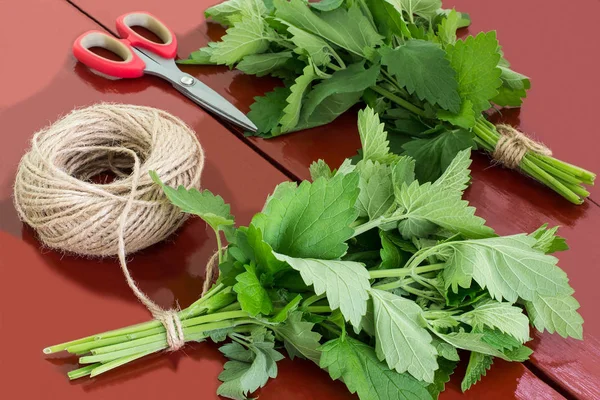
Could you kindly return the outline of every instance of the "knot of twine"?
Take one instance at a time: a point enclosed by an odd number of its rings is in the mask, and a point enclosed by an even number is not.
[[[169,202],[161,188],[151,180],[148,171],[154,170],[167,185],[174,187],[199,188],[204,161],[203,150],[194,133],[183,121],[162,110],[146,107],[118,104],[100,104],[75,110],[50,126],[36,133],[32,139],[30,151],[23,156],[18,169],[14,189],[15,206],[21,219],[36,231],[42,243],[51,248],[86,256],[117,256],[127,283],[136,296],[165,328],[169,350],[178,350],[185,342],[181,321],[175,310],[164,310],[139,289],[127,268],[126,255],[161,241],[181,226],[187,216]],[[91,180],[107,173],[114,175],[115,179],[107,184],[96,183]]]
[[[517,169],[526,153],[529,151],[540,154],[551,156],[552,154],[551,150],[543,144],[532,139],[510,125],[501,124],[496,126],[498,133],[500,133],[500,137],[492,154],[492,158],[511,169]]]

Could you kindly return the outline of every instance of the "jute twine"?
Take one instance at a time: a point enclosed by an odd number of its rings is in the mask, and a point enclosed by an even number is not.
[[[204,161],[203,150],[193,131],[179,119],[164,111],[147,107],[119,104],[99,104],[86,108],[75,110],[58,121],[36,133],[32,139],[30,151],[22,158],[18,169],[14,190],[15,205],[21,219],[36,230],[40,240],[48,247],[85,256],[117,256],[127,283],[136,296],[165,327],[169,349],[178,350],[185,342],[182,326],[176,310],[164,310],[139,289],[127,268],[126,255],[161,241],[175,231],[186,220],[186,215],[168,201],[160,187],[151,180],[148,171],[154,170],[166,185],[174,187],[199,188]],[[91,182],[91,178],[110,172],[117,177],[111,182],[103,184]],[[208,264],[206,290],[211,285],[216,259]]]
[[[513,127],[505,124],[496,125],[497,130],[500,134],[500,137],[492,155],[493,159],[512,169],[517,169],[526,153],[529,151],[544,155],[551,156],[552,154],[551,150],[542,143],[535,141]]]

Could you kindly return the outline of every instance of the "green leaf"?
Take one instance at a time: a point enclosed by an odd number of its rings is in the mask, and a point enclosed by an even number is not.
[[[474,309],[459,316],[460,321],[472,326],[475,330],[481,330],[485,326],[492,328],[496,328],[505,333],[511,335],[524,344],[529,338],[529,320],[519,307],[515,307],[508,303],[504,303],[493,301],[487,301],[476,305]]]
[[[155,183],[160,185],[170,202],[178,207],[184,212],[196,215],[205,221],[213,230],[217,231],[223,227],[234,225],[234,218],[230,213],[230,205],[225,203],[222,197],[217,195],[212,194],[209,190],[199,191],[195,188],[187,189],[181,185],[175,189],[164,184],[160,179],[155,171],[149,171],[150,176]]]
[[[322,353],[320,366],[328,371],[332,379],[342,379],[351,393],[357,393],[361,400],[432,400],[431,396],[421,383],[407,374],[400,374],[388,368],[386,364],[378,360],[374,350],[369,346],[350,337],[328,341],[321,349]]]
[[[382,52],[382,64],[388,67],[388,71],[394,76],[399,84],[407,89],[410,94],[416,93],[419,99],[428,101],[432,105],[437,104],[441,107],[455,113],[459,112],[462,98],[459,96],[455,70],[451,67],[449,62],[446,58],[446,53],[438,45],[424,40],[410,39],[403,45],[392,50]]]
[[[433,330],[432,332],[436,334],[440,338],[456,348],[482,353],[507,360],[507,356],[493,346],[483,341],[482,339],[484,335],[483,333],[476,333],[456,332],[445,334]]]
[[[385,359],[389,367],[400,373],[408,372],[417,379],[430,383],[434,381],[434,371],[439,368],[436,359],[437,353],[436,348],[431,344],[432,338],[423,326],[422,309],[413,301],[381,290],[371,289],[370,291],[374,306],[376,341],[376,352],[379,359]]]
[[[441,109],[437,111],[437,118],[443,121],[446,121],[458,127],[468,129],[472,128],[476,123],[476,118],[475,113],[473,109],[473,104],[470,100],[466,99],[462,102],[459,113],[453,113],[446,110],[441,110]]]
[[[275,15],[290,24],[319,36],[334,44],[360,56],[368,58],[368,54],[364,49],[371,49],[381,43],[381,37],[362,13],[358,5],[352,4],[347,11],[343,6],[335,10],[317,15],[301,0],[274,0],[275,10]]]
[[[473,278],[482,288],[486,288],[492,297],[501,302],[503,297],[513,304],[520,297],[525,300],[531,301],[540,296],[570,295],[573,291],[569,285],[566,273],[556,265],[557,259],[532,248],[536,240],[524,234],[509,236],[451,242],[442,245],[451,251],[443,274],[446,288],[452,287],[455,293],[460,285],[465,288],[470,286]]]
[[[262,230],[251,224],[250,225],[245,232],[240,229],[236,233],[237,244],[243,251],[247,259],[254,262],[257,266],[259,272],[267,272],[272,276],[287,268],[285,264],[274,257],[272,247],[263,240]]]
[[[379,233],[381,240],[382,247],[380,251],[381,263],[381,269],[401,268],[406,262],[408,257],[405,255],[408,254],[404,252],[394,243],[393,232],[387,232],[379,229]]]
[[[450,378],[456,368],[457,362],[444,359],[438,359],[439,369],[435,371],[434,382],[426,387],[433,398],[437,399],[440,394],[445,390],[445,384],[450,381]]]
[[[361,263],[346,261],[310,259],[295,258],[275,253],[275,255],[279,260],[287,262],[294,269],[299,271],[304,282],[308,285],[313,285],[315,294],[320,295],[325,293],[330,307],[334,310],[339,308],[344,316],[353,326],[358,327],[362,317],[366,312],[368,295],[367,291],[370,287],[368,272]]]
[[[291,131],[298,123],[300,116],[300,112],[304,95],[312,81],[316,78],[313,66],[309,65],[303,69],[303,74],[297,77],[294,84],[290,88],[291,93],[286,100],[288,104],[283,110],[283,115],[280,120],[281,128],[281,133],[285,133]]]
[[[445,17],[439,25],[437,33],[440,40],[443,45],[451,45],[455,44],[457,37],[456,32],[459,28],[461,24],[461,15],[456,10],[452,9]]]
[[[308,56],[316,66],[326,65],[330,62],[333,51],[327,42],[318,36],[309,33],[304,30],[291,25],[284,21],[281,21],[287,25],[287,31],[292,35],[291,40],[296,47],[294,52]]]
[[[379,32],[385,36],[390,43],[393,37],[394,36],[411,38],[411,36],[401,14],[394,9],[394,6],[385,0],[365,0],[366,3],[372,15]]]
[[[336,9],[342,5],[344,1],[345,0],[320,0],[322,1],[309,3],[310,7],[314,8],[321,11],[330,11]]]
[[[385,164],[390,158],[389,142],[387,139],[387,132],[385,132],[385,125],[380,122],[379,116],[371,107],[366,107],[366,108],[358,112],[358,127],[361,143],[363,160],[367,160],[378,161]]]
[[[446,50],[451,65],[457,73],[458,91],[463,101],[469,100],[472,104],[474,114],[478,115],[491,107],[490,101],[498,94],[498,89],[501,85],[501,70],[497,66],[500,59],[499,47],[495,31],[480,33],[476,37],[470,36],[465,40],[458,40],[456,44],[447,46]]]
[[[180,60],[175,61],[179,64],[205,65],[215,64],[209,60],[211,56],[213,52],[213,48],[217,43],[211,42],[205,47],[191,53],[190,54],[188,59]]]
[[[363,91],[376,83],[377,78],[380,70],[378,65],[374,65],[365,70],[364,66],[364,62],[361,62],[350,65],[345,69],[334,72],[331,77],[314,86],[305,101],[298,129],[305,129],[311,127],[323,125],[332,121],[360,100]]]
[[[226,35],[222,37],[221,41],[215,44],[210,61],[219,64],[224,64],[230,66],[241,60],[246,56],[265,52],[268,48],[271,39],[273,34],[268,31],[264,21],[261,17],[257,17],[245,16],[232,27],[228,29]]]
[[[247,115],[258,128],[257,135],[265,135],[270,136],[270,132],[275,128],[276,128],[283,113],[283,110],[287,104],[286,99],[290,94],[289,88],[277,87],[272,91],[267,93],[263,96],[258,96],[254,98],[254,102],[250,107],[250,111]]]
[[[320,178],[323,178],[327,180],[331,179],[334,175],[331,169],[324,160],[320,159],[314,162],[310,165],[309,170],[311,175],[311,179],[314,181]]]
[[[521,107],[523,100],[527,95],[527,91],[532,87],[528,77],[512,70],[508,67],[500,66],[502,85],[498,90],[498,94],[490,101],[500,106]]]
[[[402,147],[410,157],[414,158],[416,162],[415,171],[417,178],[420,182],[432,182],[439,178],[461,150],[469,149],[475,146],[472,133],[462,129],[455,129],[442,132],[442,133],[436,137],[429,139],[415,139],[405,143]]]
[[[319,364],[321,353],[318,349],[320,345],[319,341],[322,337],[319,333],[312,331],[315,323],[307,322],[302,320],[302,312],[296,311],[291,313],[285,323],[274,327],[273,328],[279,337],[283,339],[284,345],[291,359],[295,357],[305,358]]]
[[[257,316],[258,314],[269,315],[273,310],[273,306],[268,294],[268,293],[262,285],[256,272],[255,266],[251,264],[245,266],[246,272],[237,275],[236,279],[237,283],[233,287],[234,291],[238,294],[238,300],[242,309],[253,316]]]
[[[239,343],[235,342],[224,345],[219,350],[228,358],[232,360],[225,363],[223,372],[219,375],[219,379],[223,382],[217,390],[217,394],[227,398],[243,400],[247,399],[246,395],[265,385],[269,378],[275,378],[277,374],[277,369],[276,362],[284,358],[281,354],[274,349],[274,344],[272,340],[258,337],[264,341],[253,340],[253,343],[249,344],[247,349]]]
[[[290,315],[297,309],[299,305],[302,300],[302,295],[299,294],[287,304],[272,317],[269,321],[276,323],[281,323],[287,320]]]
[[[262,213],[255,215],[251,223],[263,231],[263,238],[276,252],[298,258],[337,259],[347,251],[348,246],[345,242],[352,236],[354,231],[349,225],[356,219],[357,213],[354,206],[359,193],[357,174],[335,175],[331,180],[321,178],[312,183],[304,181],[297,187],[291,183],[280,184],[269,199]]]
[[[558,230],[558,226],[548,229],[548,224],[544,224],[539,228],[535,231],[528,235],[538,240],[533,247],[547,254],[550,254],[559,251],[564,251],[569,249],[565,239],[555,234]]]
[[[237,64],[236,68],[245,73],[262,77],[283,66],[292,56],[292,51],[286,51],[284,52],[257,54],[253,54],[245,56],[240,63]]]
[[[482,377],[486,375],[487,370],[489,370],[493,362],[493,357],[485,354],[475,352],[471,352],[465,375],[461,383],[461,390],[464,392],[468,390],[471,386],[479,381]]]
[[[376,218],[386,213],[394,203],[394,191],[392,177],[392,171],[390,167],[370,160],[361,161],[357,167],[360,177],[359,184],[360,192],[356,204],[356,208],[359,212],[359,216],[363,217],[367,217],[371,220]]]
[[[401,220],[398,226],[401,233],[405,238],[416,237],[424,237],[434,232],[440,227],[455,233],[459,233],[468,238],[482,238],[494,235],[492,228],[484,226],[485,220],[474,215],[475,209],[468,206],[467,202],[461,199],[462,193],[469,179],[468,165],[470,164],[469,151],[465,150],[460,152],[439,179],[432,184],[427,182],[421,186],[417,180],[408,186],[404,185],[395,193],[397,202],[400,207],[398,214]]]
[[[257,17],[266,14],[267,10],[264,4],[263,0],[229,0],[213,6],[205,10],[205,14],[206,18],[210,18],[214,21],[226,25],[234,24],[240,21],[243,16],[255,16]]]
[[[442,8],[442,4],[441,0],[385,0],[393,6],[401,16],[404,11],[408,15],[411,22],[413,22],[413,15],[417,15],[427,19],[433,18],[436,14],[438,9]]]
[[[573,297],[569,295],[564,294],[556,296],[536,296],[530,301],[525,302],[526,309],[531,320],[536,329],[542,333],[544,329],[551,333],[555,332],[564,337],[571,337],[581,340],[583,339],[583,319],[577,311],[580,306],[577,300]]]
[[[445,359],[450,361],[454,361],[458,362],[460,359],[457,351],[455,347],[443,341],[436,337],[433,337],[432,343],[436,348],[438,355]],[[439,357],[438,362],[439,364],[441,360]]]

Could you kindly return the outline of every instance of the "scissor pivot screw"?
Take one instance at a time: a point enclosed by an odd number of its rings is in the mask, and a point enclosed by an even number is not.
[[[189,76],[185,76],[180,79],[180,81],[181,83],[187,86],[189,86],[193,85],[195,81],[194,78],[193,78]]]

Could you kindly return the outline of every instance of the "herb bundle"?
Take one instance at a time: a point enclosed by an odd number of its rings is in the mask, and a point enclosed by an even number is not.
[[[469,362],[461,387],[465,391],[489,370],[495,356],[510,361],[525,361],[533,351],[524,345],[529,339],[529,323],[539,330],[582,339],[582,320],[566,275],[549,253],[568,249],[563,239],[545,225],[532,233],[498,237],[461,197],[469,181],[470,150],[460,151],[437,181],[425,183],[415,181],[414,159],[390,153],[388,137],[377,114],[370,107],[360,112],[358,123],[362,144],[362,159],[355,164],[348,159],[335,171],[322,161],[311,164],[312,181],[280,183],[248,227],[236,227],[228,204],[210,192],[167,187],[154,175],[171,202],[186,212],[200,216],[217,233],[220,276],[206,295],[179,313],[186,341],[229,341],[219,349],[227,358],[217,394],[234,399],[244,399],[277,375],[277,362],[283,358],[282,346],[289,356],[310,359],[336,379],[342,379],[349,391],[369,400],[438,398],[459,360],[459,352],[464,350]],[[79,362],[85,366],[69,373],[71,379],[98,375],[145,356],[168,348],[165,328],[156,320],[45,348],[46,355],[64,350],[81,356]],[[221,250],[221,234],[227,238],[229,245]]]
[[[543,146],[515,146],[513,139],[509,149],[500,149],[506,140],[482,113],[493,107],[519,107],[531,85],[529,78],[512,70],[504,57],[494,31],[457,41],[457,29],[471,24],[468,15],[452,10],[441,10],[441,0],[323,0],[317,3],[307,3],[303,0],[229,0],[206,10],[206,16],[217,22],[230,26],[223,38],[191,54],[189,59],[180,62],[191,64],[223,64],[257,76],[270,75],[284,79],[285,85],[256,99],[248,115],[258,127],[257,135],[268,138],[329,123],[356,103],[363,101],[378,112],[386,123],[394,154],[408,154],[415,159],[417,178],[423,182],[436,180],[459,151],[469,148],[483,149],[510,168],[516,168],[551,188],[573,203],[580,204],[589,194],[582,184],[593,184],[595,174],[553,158]],[[523,136],[512,128],[508,134]]]

